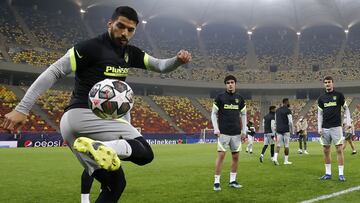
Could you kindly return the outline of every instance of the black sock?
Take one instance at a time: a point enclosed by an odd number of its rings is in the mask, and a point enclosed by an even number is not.
[[[84,170],[81,177],[81,194],[89,194],[91,189],[94,178],[88,174],[86,170]]]
[[[153,152],[150,146],[143,137],[137,137],[137,138],[130,140],[125,140],[128,142],[132,149],[132,153],[131,156],[125,159],[122,160],[126,161],[130,161],[138,165],[144,165],[149,163],[153,160],[154,156]]]
[[[261,153],[262,154],[264,155],[265,152],[268,146],[269,145],[264,145]]]
[[[121,167],[120,166],[119,170],[113,171],[107,171],[103,169],[101,169],[95,170],[92,176],[98,180],[101,184],[101,192],[95,202],[98,203],[117,203],[120,198],[124,190],[126,185],[126,181],[125,176]]]
[[[270,148],[271,146],[271,157],[274,157],[274,144],[271,144]]]

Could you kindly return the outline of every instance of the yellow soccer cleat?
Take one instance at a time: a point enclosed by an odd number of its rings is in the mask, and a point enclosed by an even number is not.
[[[90,155],[91,158],[96,161],[97,164],[102,168],[109,171],[114,171],[119,169],[120,165],[120,160],[115,151],[111,148],[104,145],[100,142],[98,142],[86,137],[80,137],[75,140],[74,145],[74,149],[79,152]]]

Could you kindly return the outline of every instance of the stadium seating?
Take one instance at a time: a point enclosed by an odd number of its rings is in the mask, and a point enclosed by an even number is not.
[[[70,98],[71,92],[69,91],[55,90],[51,89],[49,90],[48,90],[42,95],[38,98],[37,102],[42,108],[57,125],[59,125],[62,114],[63,116],[64,109],[68,104],[70,100]]]
[[[18,7],[18,11],[19,10],[22,17],[27,19],[26,22],[31,29],[32,34],[37,37],[42,47],[50,49],[60,50],[64,51],[70,48],[77,42],[79,42],[88,38],[87,32],[83,25],[79,15],[71,15],[69,14],[63,15],[60,10],[57,12],[46,11],[39,9],[34,9],[32,10],[28,8]],[[73,26],[75,22],[76,26]]]
[[[10,90],[4,86],[1,85],[0,88],[0,118],[1,118],[7,113],[8,113],[15,108],[18,102],[15,94]],[[49,125],[37,115],[36,115],[32,112],[30,112],[27,122],[23,128],[22,132],[51,132],[56,130]]]
[[[207,128],[211,128],[211,122],[204,117],[191,103],[191,102],[187,97],[175,96],[150,96],[155,102],[157,104],[171,117],[178,127],[182,129],[187,133],[200,133],[202,129]]]
[[[144,133],[175,133],[176,131],[174,127],[170,125],[168,121],[165,120],[144,101],[141,96],[135,96],[134,99],[134,106],[132,110],[131,111],[131,122],[133,126],[137,128],[141,128],[141,132]]]
[[[10,9],[5,1],[1,1],[0,4],[0,14],[1,12],[0,19],[0,33],[4,35],[7,43],[13,43],[23,45],[30,45],[30,41],[19,24],[16,22],[15,18]]]
[[[58,52],[47,52],[32,50],[18,48],[14,48],[13,51],[9,52],[10,55],[14,63],[30,64],[36,67],[47,67],[53,63],[57,60],[62,56],[62,54]]]

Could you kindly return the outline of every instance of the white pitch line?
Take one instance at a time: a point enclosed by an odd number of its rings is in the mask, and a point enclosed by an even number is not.
[[[316,202],[318,201],[327,199],[342,195],[344,194],[358,190],[360,190],[360,186],[355,186],[357,187],[353,187],[348,189],[333,193],[328,195],[324,195],[313,199],[307,200],[306,200],[299,203],[311,203]]]

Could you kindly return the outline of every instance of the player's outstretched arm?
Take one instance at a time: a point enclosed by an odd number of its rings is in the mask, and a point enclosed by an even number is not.
[[[177,54],[176,56],[177,60],[183,62],[181,63],[185,64],[191,61],[192,58],[191,53],[185,50],[180,50]]]
[[[170,72],[174,70],[178,67],[191,61],[192,58],[191,53],[185,50],[180,50],[175,57],[166,59],[159,59],[146,54],[144,59],[146,67],[150,70],[156,72],[165,73]]]
[[[36,80],[30,87],[27,91],[25,95],[15,109],[9,113],[5,115],[2,125],[4,129],[13,131],[21,129],[26,122],[27,115],[28,115],[37,98],[53,85],[57,80],[71,73],[71,70],[69,52],[53,64],[48,67]]]
[[[12,112],[7,113],[4,117],[3,124],[2,122],[1,127],[7,130],[14,131],[16,131],[21,130],[22,126],[26,123],[27,115],[24,114],[15,110],[10,111]]]

